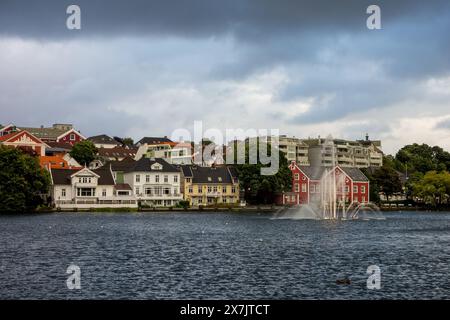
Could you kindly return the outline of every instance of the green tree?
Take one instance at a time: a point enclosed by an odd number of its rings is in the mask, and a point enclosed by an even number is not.
[[[75,144],[70,153],[70,154],[76,161],[82,165],[87,165],[95,159],[98,150],[92,142],[88,140],[86,140]]]
[[[48,172],[40,167],[38,159],[24,153],[18,149],[0,145],[0,212],[25,212],[34,210],[39,205],[43,203],[43,194],[47,193],[50,183],[50,178]]]
[[[261,168],[271,166],[262,164],[259,158],[259,151],[258,154],[256,164],[249,164],[249,147],[246,143],[245,149],[245,164],[240,164],[236,165],[239,177],[240,187],[244,192],[244,196],[245,200],[251,203],[262,203],[266,204],[274,202],[276,193],[292,190],[292,173],[289,168],[287,160],[283,152],[279,150],[273,150],[273,152],[278,152],[279,160],[279,167],[277,172],[272,175],[261,175]],[[267,148],[267,152],[269,156],[272,151],[271,147],[268,143]],[[235,144],[235,154],[237,154],[237,147]]]
[[[445,201],[448,205],[450,194],[450,175],[447,171],[439,172],[433,171],[429,171],[419,180],[412,184],[412,190],[413,196],[418,198],[425,203],[431,205],[435,207],[440,207]]]
[[[405,146],[399,150],[395,157],[395,161],[396,169],[402,172],[408,171],[409,173],[420,172],[424,174],[430,171],[437,171],[450,170],[450,153],[437,146],[432,147],[426,144],[420,144],[415,143],[415,144]]]
[[[401,192],[403,190],[401,181],[400,180],[399,173],[393,168],[387,164],[385,164],[373,173],[373,181],[375,182],[376,186],[380,192],[386,196],[386,200],[389,201],[389,197],[396,193]]]

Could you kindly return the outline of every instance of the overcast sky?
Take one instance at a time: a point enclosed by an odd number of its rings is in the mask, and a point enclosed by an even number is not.
[[[195,120],[202,120],[205,128],[278,128],[281,133],[304,138],[331,135],[341,138],[362,139],[367,131],[372,139],[382,139],[384,152],[392,153],[402,146],[413,142],[437,144],[450,149],[450,1],[372,1],[326,1],[208,0],[165,1],[140,0],[128,1],[64,0],[42,1],[0,0],[0,124],[13,123],[24,126],[50,125],[55,122],[72,123],[85,135],[105,134],[134,137],[168,135],[176,128],[192,129]],[[66,7],[77,3],[81,8],[82,30],[67,30],[66,25]],[[366,9],[371,3],[381,6],[382,30],[369,30],[366,26]]]

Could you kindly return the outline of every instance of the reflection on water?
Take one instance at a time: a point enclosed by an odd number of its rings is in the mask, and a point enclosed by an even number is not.
[[[218,213],[197,214],[185,213],[103,213],[70,213],[33,216],[0,216],[0,298],[114,298],[149,299],[212,298],[258,299],[347,298],[355,299],[406,298],[450,298],[450,213],[405,213],[383,213],[388,218],[382,221],[280,220],[261,215]],[[66,268],[73,263],[81,267],[81,291],[69,291],[66,286]],[[381,267],[381,290],[367,290],[366,285],[366,268],[374,264]],[[348,276],[352,281],[350,286],[336,285],[336,279]]]

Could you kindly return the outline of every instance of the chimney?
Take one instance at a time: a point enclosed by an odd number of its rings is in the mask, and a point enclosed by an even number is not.
[[[369,141],[369,135],[367,132],[365,137],[366,139],[366,141]]]

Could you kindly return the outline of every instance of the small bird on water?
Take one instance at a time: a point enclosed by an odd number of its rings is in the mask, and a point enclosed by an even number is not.
[[[351,284],[351,280],[347,277],[344,278],[340,279],[338,279],[336,280],[336,284],[341,285],[349,285]]]

